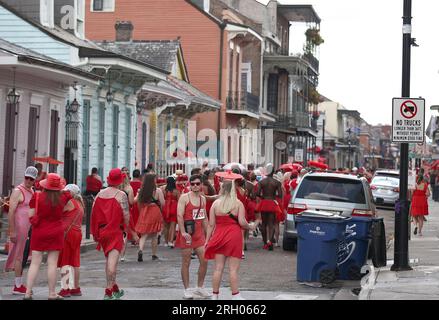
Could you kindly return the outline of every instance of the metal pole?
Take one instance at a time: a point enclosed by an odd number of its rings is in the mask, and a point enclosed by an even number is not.
[[[408,249],[408,211],[409,213],[407,194],[408,196],[408,155],[409,147],[408,143],[401,143],[400,156],[400,196],[399,200],[400,204],[400,212],[395,212],[395,238],[394,263],[391,268],[391,271],[399,271],[412,270],[409,264]],[[403,33],[403,54],[402,77],[402,97],[410,97],[410,77],[411,55],[411,45],[412,41],[411,36],[411,14],[412,0],[404,0]]]

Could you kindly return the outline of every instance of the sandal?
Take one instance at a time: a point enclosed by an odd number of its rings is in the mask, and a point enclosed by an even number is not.
[[[23,300],[33,300],[33,299],[32,295],[28,296],[25,295],[23,298]]]
[[[48,300],[64,300],[64,298],[62,296],[58,295],[54,296],[56,297],[49,297]]]

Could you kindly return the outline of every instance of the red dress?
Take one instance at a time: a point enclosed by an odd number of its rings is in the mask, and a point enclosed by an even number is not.
[[[421,216],[428,215],[428,203],[426,193],[428,189],[428,184],[424,182],[424,187],[422,190],[417,188],[421,185],[417,185],[415,190],[413,194],[411,205],[411,215],[414,216]]]
[[[133,206],[130,206],[130,222],[129,226],[133,231],[137,223],[139,216],[139,212],[138,207],[135,203]],[[141,188],[142,183],[143,182],[134,180],[130,182],[130,184],[133,190],[133,196],[136,197],[140,188]],[[128,233],[128,240],[132,240],[133,239],[131,233]]]
[[[291,199],[291,193],[290,180],[285,180],[287,181],[284,181],[285,194],[283,198],[283,209],[289,208],[288,207],[289,203]]]
[[[68,231],[65,238],[64,243],[64,249],[60,252],[58,262],[58,267],[62,267],[67,265],[74,267],[80,267],[80,247],[82,239],[82,233],[81,228],[84,210],[77,200],[73,199],[72,202],[75,208],[73,210],[65,212],[63,214],[62,220],[64,232]]]
[[[123,235],[123,227],[124,221],[122,208],[119,202],[114,198],[105,199],[98,196],[93,206],[91,218],[91,232],[94,238],[98,243],[97,250],[103,249],[105,255],[107,258],[109,251],[116,250],[121,252],[124,246]]]
[[[157,204],[153,202],[154,203],[142,204],[138,204],[140,213],[139,218],[135,227],[135,231],[141,235],[146,234],[151,234],[160,232],[162,228],[162,217],[160,208]]]
[[[205,208],[201,207],[197,207],[193,205],[189,198],[189,202],[186,204],[184,216],[183,215],[184,221],[195,220],[195,234],[191,235],[192,239],[191,244],[186,244],[186,240],[181,234],[180,230],[177,231],[175,247],[183,249],[188,249],[190,248],[195,249],[204,246],[205,242],[205,233],[203,229],[202,223],[206,216]],[[198,218],[194,220],[194,218],[198,213]]]
[[[174,192],[167,191],[166,193],[165,202],[165,206],[163,210],[163,217],[165,222],[168,223],[174,222],[177,223],[177,214],[178,196],[175,195]]]
[[[52,206],[47,198],[47,192],[42,192],[38,194],[38,207],[35,214],[31,219],[32,227],[32,233],[30,247],[31,251],[59,251],[63,249],[64,243],[64,230],[62,222],[63,209],[72,198],[70,192],[62,192],[57,206]],[[30,208],[36,208],[36,195],[35,193],[29,204]]]
[[[251,199],[248,195],[247,199],[246,216],[246,220],[249,222],[251,222],[256,220],[255,212],[257,204],[256,199]],[[253,186],[253,194],[257,194],[258,187],[257,184]]]
[[[233,257],[237,258],[242,259],[243,240],[242,236],[241,227],[237,221],[227,215],[226,216],[222,215],[215,215],[216,222],[215,229],[212,235],[207,244],[205,254],[205,259],[215,259],[215,255],[218,254],[223,255],[227,257]]]

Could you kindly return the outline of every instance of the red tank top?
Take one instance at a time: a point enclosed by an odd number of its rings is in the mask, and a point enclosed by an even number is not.
[[[189,198],[189,202],[186,204],[185,209],[184,217],[183,217],[185,221],[190,220],[200,220],[200,221],[206,217],[205,207],[205,203],[202,202],[202,199],[200,195],[200,199],[201,207],[197,206],[194,206],[190,200],[190,196]]]

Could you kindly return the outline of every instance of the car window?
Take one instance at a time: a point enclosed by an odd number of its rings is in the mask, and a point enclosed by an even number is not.
[[[399,179],[393,177],[379,176],[377,177],[376,177],[372,180],[372,184],[382,185],[386,185],[394,187],[398,187],[399,185]]]
[[[309,176],[304,178],[297,191],[296,198],[315,200],[333,201],[366,204],[366,199],[362,181],[355,180],[332,177],[327,177]]]
[[[376,172],[376,174],[374,175],[379,176],[390,177],[399,178],[399,174],[398,173],[382,172]]]

